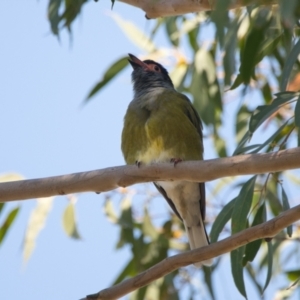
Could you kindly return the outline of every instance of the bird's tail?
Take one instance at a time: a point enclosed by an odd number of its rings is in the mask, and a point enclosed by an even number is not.
[[[188,235],[189,242],[191,250],[205,246],[209,245],[209,242],[208,237],[202,220],[201,218],[199,224],[191,226],[187,226],[187,225],[184,221],[185,228]],[[193,264],[197,267],[201,267],[202,265],[211,266],[212,264],[212,259],[211,259],[200,262],[198,263]]]

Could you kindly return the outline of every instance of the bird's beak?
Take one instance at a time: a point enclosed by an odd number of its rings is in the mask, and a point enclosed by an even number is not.
[[[129,62],[134,70],[135,70],[135,69],[140,67],[146,69],[148,68],[148,65],[139,59],[135,56],[129,53],[128,56],[129,54],[130,59],[128,59]]]

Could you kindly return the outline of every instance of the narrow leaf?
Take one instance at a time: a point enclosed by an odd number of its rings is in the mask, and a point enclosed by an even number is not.
[[[268,259],[267,270],[267,274],[266,281],[264,286],[263,291],[264,292],[268,286],[272,275],[273,259],[273,246],[271,241],[267,243],[268,249]]]
[[[36,200],[36,207],[32,211],[26,228],[23,245],[23,259],[26,263],[30,257],[34,250],[36,243],[37,238],[39,234],[44,227],[46,222],[46,220],[52,207],[53,197],[47,198],[40,198]]]
[[[299,97],[296,104],[295,109],[295,126],[297,127],[298,135],[298,147],[300,147],[300,95]]]
[[[141,31],[133,22],[124,20],[118,15],[114,13],[111,14],[113,19],[121,29],[133,43],[144,51],[150,53],[156,50],[156,47],[152,40]]]
[[[285,191],[282,185],[281,184],[282,194],[282,202],[283,210],[285,211],[290,209],[290,207],[288,199]],[[293,229],[292,225],[291,225],[287,227],[287,233],[289,237],[292,237]]]
[[[246,182],[243,186],[239,194],[236,198],[232,214],[232,234],[234,234],[246,228],[247,221],[247,217],[251,207],[254,190],[255,183],[256,179],[256,176],[254,176]]]
[[[246,228],[247,221],[247,217],[251,207],[254,190],[255,183],[256,179],[256,176],[254,176],[245,183],[242,188],[239,194],[236,198],[232,214],[232,234],[236,233]],[[247,299],[246,293],[243,274],[243,265],[242,263],[245,249],[245,245],[231,252],[231,269],[233,278],[236,286],[240,293]]]
[[[262,241],[261,239],[260,239],[247,244],[246,246],[244,258],[243,256],[243,263],[244,267],[246,265],[248,261],[253,261],[261,245]],[[265,204],[262,204],[258,209],[251,226],[252,227],[262,223],[265,222],[266,218],[266,215]]]
[[[210,238],[212,243],[217,242],[218,238],[226,223],[230,220],[234,206],[236,198],[235,198],[230,201],[230,202],[226,204],[218,215],[213,224],[210,234]]]
[[[123,57],[111,65],[105,72],[102,79],[95,85],[89,93],[85,100],[86,101],[87,101],[103,88],[109,82],[125,68],[128,64],[128,57]]]
[[[15,219],[19,212],[20,208],[21,207],[17,207],[10,210],[5,219],[3,223],[1,224],[0,229],[0,246],[8,232],[12,225],[15,220]]]
[[[287,59],[285,62],[285,64],[282,72],[280,84],[280,89],[281,91],[285,91],[287,86],[290,75],[295,62],[296,62],[297,59],[300,52],[300,39],[299,39],[292,49],[290,53],[290,54],[287,55]]]
[[[230,257],[231,255],[231,270],[235,285],[241,294],[242,295],[247,299],[243,274],[243,270],[242,261],[244,253],[245,247],[246,246],[243,246],[231,252]]]
[[[75,210],[75,206],[73,203],[69,203],[66,208],[63,214],[63,227],[67,235],[75,239],[79,239],[81,238],[78,232],[76,221]]]

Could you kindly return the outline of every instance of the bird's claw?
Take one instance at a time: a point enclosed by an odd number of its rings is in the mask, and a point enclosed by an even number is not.
[[[135,161],[135,165],[139,168],[141,165],[141,161]]]
[[[174,164],[174,168],[179,162],[182,162],[182,159],[180,158],[173,158],[169,161]]]

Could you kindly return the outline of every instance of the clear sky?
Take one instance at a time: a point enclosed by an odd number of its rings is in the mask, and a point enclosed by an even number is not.
[[[138,55],[142,52],[128,40],[110,16],[110,1],[89,2],[84,8],[83,13],[73,26],[73,39],[64,31],[59,42],[50,32],[46,9],[47,1],[15,1],[3,0],[0,4],[0,120],[1,124],[0,133],[1,148],[0,157],[0,173],[16,172],[29,179],[86,171],[124,164],[120,148],[120,138],[124,114],[132,95],[129,67],[87,105],[81,106],[86,94],[100,78],[108,66],[117,59],[129,53]],[[21,203],[21,213],[0,249],[0,299],[56,300],[77,299],[109,286],[129,257],[127,249],[118,251],[114,249],[118,236],[118,228],[109,223],[102,212],[104,197],[91,193],[78,195],[77,216],[82,241],[74,241],[66,236],[62,228],[62,213],[68,202],[67,197],[56,197],[45,228],[38,237],[36,249],[26,266],[22,261],[22,242],[29,215],[36,203],[35,200],[25,201]],[[116,1],[114,11],[138,24],[141,29],[150,30],[153,21],[147,21],[142,11]],[[226,291],[230,299],[242,299],[242,296],[230,297],[231,293],[237,295],[235,288],[231,292],[231,276],[227,259],[227,267],[220,270],[218,277],[223,283],[222,292]],[[158,38],[160,45],[167,44],[161,34]],[[9,207],[18,206],[19,202],[13,202]],[[214,156],[208,151],[206,158]]]

